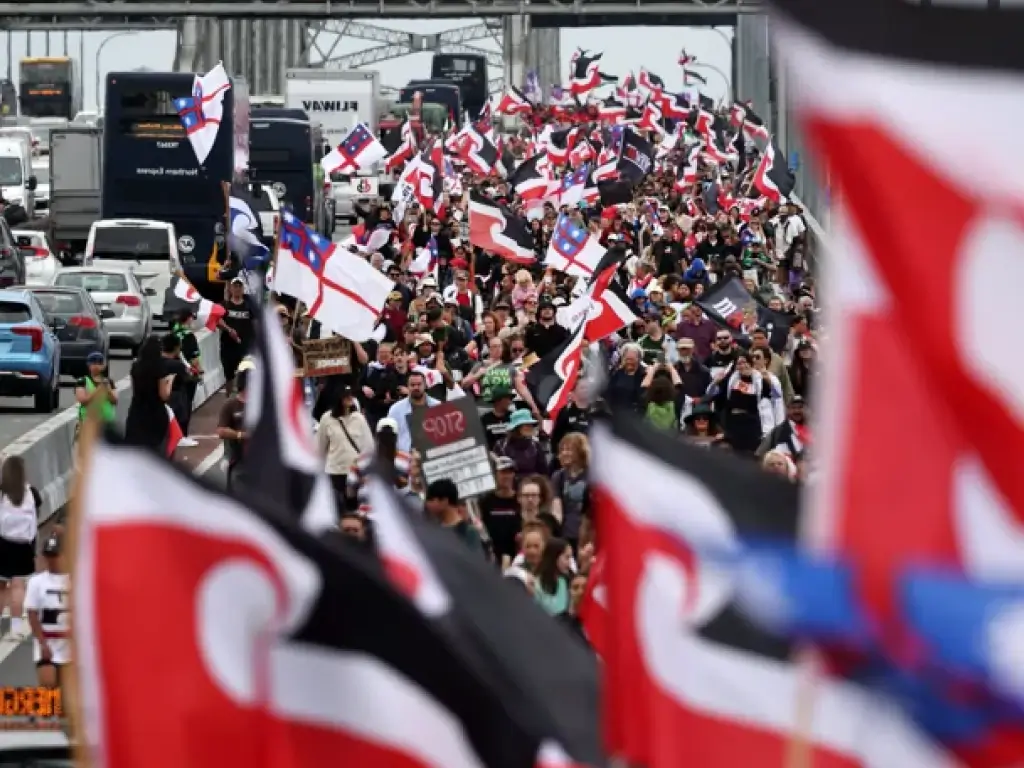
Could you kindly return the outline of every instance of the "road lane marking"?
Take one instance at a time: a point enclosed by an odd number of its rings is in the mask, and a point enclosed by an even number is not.
[[[224,448],[221,444],[208,456],[200,462],[194,470],[195,475],[202,476],[213,469],[224,457]]]

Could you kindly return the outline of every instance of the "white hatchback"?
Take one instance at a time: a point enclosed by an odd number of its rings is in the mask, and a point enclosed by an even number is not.
[[[12,234],[15,243],[23,257],[25,266],[26,285],[49,285],[61,265],[51,248],[45,233],[37,230],[13,229]]]

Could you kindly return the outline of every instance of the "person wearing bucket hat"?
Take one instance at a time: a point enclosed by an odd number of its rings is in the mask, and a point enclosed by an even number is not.
[[[547,462],[543,448],[535,433],[537,421],[528,409],[518,409],[511,414],[508,425],[508,433],[495,446],[494,452],[498,457],[505,456],[515,463],[517,475],[522,476],[535,473],[547,475]]]

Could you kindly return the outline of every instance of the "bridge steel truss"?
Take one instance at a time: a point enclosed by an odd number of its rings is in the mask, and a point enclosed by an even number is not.
[[[701,15],[711,17],[726,14],[756,14],[764,11],[760,0],[678,0],[674,2],[639,0],[277,0],[239,0],[235,2],[211,0],[76,0],[51,0],[47,2],[0,2],[0,29],[60,29],[171,28],[179,18],[192,17],[247,20],[258,19],[309,19],[324,20],[363,17],[418,18],[422,17],[445,18],[529,16],[624,17],[639,15],[686,15],[699,24]]]

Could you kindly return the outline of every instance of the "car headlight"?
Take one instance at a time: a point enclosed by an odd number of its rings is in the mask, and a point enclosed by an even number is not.
[[[13,205],[23,205],[23,198],[19,196],[11,195],[6,198],[8,204]]]

